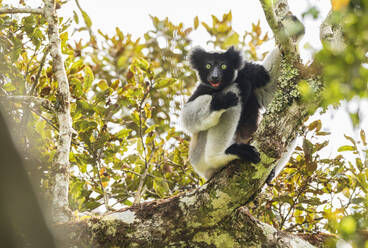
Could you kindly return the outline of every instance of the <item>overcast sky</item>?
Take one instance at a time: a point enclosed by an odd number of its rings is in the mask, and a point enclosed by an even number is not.
[[[169,17],[169,19],[175,23],[183,22],[187,26],[193,25],[193,20],[195,16],[199,17],[200,21],[211,22],[211,15],[213,14],[220,17],[231,10],[233,18],[232,24],[236,31],[242,33],[246,30],[251,30],[251,23],[256,23],[260,20],[262,29],[272,34],[265,19],[262,9],[258,0],[188,0],[184,1],[166,0],[141,0],[129,1],[107,0],[80,0],[80,5],[91,17],[94,29],[100,29],[106,33],[113,33],[116,26],[125,32],[133,34],[134,37],[140,37],[145,32],[153,28],[149,16],[152,15],[161,18]],[[322,46],[319,40],[319,26],[321,22],[327,14],[330,8],[330,1],[326,0],[313,0],[307,1],[294,0],[290,2],[291,11],[300,19],[303,12],[313,5],[319,9],[320,13],[320,18],[316,20],[306,17],[303,21],[307,27],[306,34],[300,44],[303,60],[307,61],[311,59],[311,51],[304,49],[306,42],[313,48],[318,49]],[[198,31],[194,32],[191,36],[194,45],[206,46],[205,42],[209,38],[202,26]],[[70,1],[68,5],[62,8],[60,12],[64,15],[71,15],[74,5],[74,1]],[[272,47],[272,42],[268,44]]]

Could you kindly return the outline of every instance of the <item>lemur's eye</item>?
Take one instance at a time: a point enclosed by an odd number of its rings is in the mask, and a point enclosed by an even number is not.
[[[227,65],[226,64],[222,64],[221,67],[222,70],[226,70],[227,69]]]
[[[211,67],[211,65],[210,64],[206,64],[206,69],[210,69]]]

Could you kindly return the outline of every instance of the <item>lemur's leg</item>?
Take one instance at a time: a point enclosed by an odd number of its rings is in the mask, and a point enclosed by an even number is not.
[[[219,92],[212,95],[203,95],[199,96],[193,100],[185,104],[183,110],[182,108],[180,119],[181,119],[181,123],[184,129],[191,134],[194,134],[204,130],[207,130],[213,126],[217,125],[222,114],[229,108],[236,105],[238,102],[238,97],[234,93],[230,92],[224,94],[223,92]]]

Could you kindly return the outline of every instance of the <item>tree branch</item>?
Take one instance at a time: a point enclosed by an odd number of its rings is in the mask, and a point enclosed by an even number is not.
[[[320,39],[328,44],[333,51],[340,52],[344,50],[346,46],[344,42],[343,34],[342,29],[340,24],[335,21],[333,21],[333,10],[331,9],[323,23],[321,24],[320,29]]]
[[[270,0],[260,0],[260,2],[264,11],[266,19],[270,27],[274,34],[275,40],[280,50],[285,56],[292,57],[296,55],[299,57],[296,40],[304,33],[304,25],[290,12],[288,2],[287,0],[275,0],[271,2]]]
[[[5,100],[13,102],[21,103],[26,104],[32,104],[36,105],[41,106],[50,111],[55,111],[55,109],[53,105],[49,100],[42,98],[31,96],[2,96],[1,99],[1,101],[5,101]]]
[[[59,127],[59,135],[57,145],[57,153],[53,162],[53,167],[55,171],[55,181],[53,189],[52,216],[55,222],[64,222],[69,220],[70,213],[68,201],[69,181],[69,155],[73,130],[72,127],[72,121],[70,113],[70,99],[69,84],[64,66],[64,63],[61,51],[61,43],[59,38],[58,23],[58,19],[56,13],[56,0],[44,0],[45,5],[44,12],[48,25],[48,36],[50,44],[50,52],[53,62],[53,71],[58,82],[57,103],[56,111]]]
[[[37,14],[42,15],[44,14],[42,9],[23,8],[0,8],[0,14],[19,14],[17,13],[24,14]]]

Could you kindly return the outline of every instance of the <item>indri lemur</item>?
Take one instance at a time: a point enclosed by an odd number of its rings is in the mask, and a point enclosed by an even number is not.
[[[260,106],[260,102],[256,94],[255,89],[265,86],[271,79],[264,66],[244,61],[239,51],[231,47],[226,52],[207,52],[201,48],[194,48],[189,57],[190,63],[197,72],[200,79],[200,83],[183,108],[181,114],[181,122],[183,127],[191,136],[189,159],[196,172],[207,179],[211,178],[214,173],[231,161],[235,159],[256,163],[260,162],[260,155],[254,147],[248,144],[250,137],[257,129]]]

